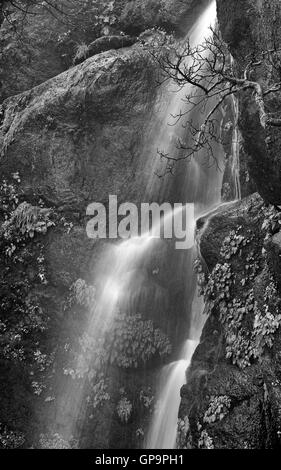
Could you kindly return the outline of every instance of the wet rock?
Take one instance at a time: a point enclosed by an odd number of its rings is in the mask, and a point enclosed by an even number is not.
[[[150,62],[149,55],[136,46],[132,48],[106,52],[90,59],[66,72],[27,92],[9,99],[3,105],[4,117],[0,135],[1,157],[1,169],[3,176],[19,171],[22,181],[21,189],[27,195],[38,194],[50,204],[75,212],[85,208],[86,203],[95,201],[106,202],[109,194],[116,194],[119,199],[133,200],[140,182],[137,172],[142,152],[141,142],[158,88],[150,86],[154,81],[154,65]]]
[[[180,435],[180,443],[190,443],[191,448],[208,447],[223,449],[246,449],[279,448],[280,410],[279,400],[281,391],[280,378],[280,329],[275,332],[272,348],[268,348],[260,355],[258,360],[251,360],[247,367],[239,367],[226,355],[226,333],[230,326],[232,316],[224,318],[225,313],[220,308],[220,301],[214,297],[207,304],[208,317],[201,338],[200,343],[195,352],[190,366],[187,372],[187,383],[183,387],[181,393],[181,402],[179,416],[181,420],[188,420],[190,426],[185,436]],[[201,250],[211,275],[216,263],[224,263],[221,251],[222,244],[228,233],[239,228],[240,233],[249,240],[245,247],[230,258],[231,268],[234,274],[230,292],[230,303],[236,298],[242,298],[242,306],[245,305],[245,293],[252,289],[257,308],[264,310],[266,289],[272,281],[273,270],[268,266],[266,257],[262,255],[265,233],[260,229],[263,223],[262,208],[263,202],[259,196],[254,195],[238,203],[231,205],[214,214],[201,235]],[[230,405],[219,417],[213,409],[211,421],[205,417],[213,398],[220,400],[228,400]],[[268,309],[277,315],[280,301],[279,294],[272,291]],[[249,310],[242,327],[250,333],[253,326]],[[279,252],[280,234],[271,243],[270,249],[275,257],[273,247]],[[248,276],[247,263],[255,268],[255,274]],[[238,341],[239,326],[237,328],[235,341]],[[220,279],[215,279],[215,286],[219,283]],[[247,277],[246,284],[242,280]],[[241,354],[246,351],[242,347]]]
[[[208,0],[133,0],[126,3],[122,11],[120,22],[122,29],[129,34],[133,35],[137,35],[146,29],[153,27],[161,27],[165,29],[169,32],[172,31],[179,35],[185,35],[188,27],[192,25],[193,20],[197,17],[200,11],[208,2]]]
[[[273,47],[281,42],[280,25],[280,2],[276,0],[269,2],[263,0],[259,2],[239,0],[218,0],[217,5],[219,23],[223,38],[229,46],[231,52],[237,63],[239,73],[242,74],[251,57],[259,57],[261,53]],[[240,127],[243,139],[243,154],[247,162],[250,179],[253,179],[258,191],[266,201],[277,205],[281,204],[281,194],[280,190],[281,178],[281,162],[279,157],[281,145],[281,133],[279,128],[268,127],[265,131],[260,124],[256,106],[251,92],[240,95]],[[269,112],[278,117],[280,107],[281,97],[280,92],[265,98],[266,106]],[[255,71],[255,79],[265,83],[273,77],[274,71],[261,67]]]
[[[91,43],[89,45],[86,52],[82,58],[78,58],[74,59],[74,65],[78,64],[82,62],[88,58],[103,52],[113,49],[117,50],[124,47],[128,47],[134,44],[137,39],[133,37],[126,35],[117,35],[113,36],[104,36],[95,40]]]
[[[85,2],[81,0],[70,2],[58,0],[57,5],[67,4],[67,15],[52,12],[43,4],[37,5],[36,15],[25,15],[23,19],[21,14],[13,16],[13,20],[4,22],[1,27],[0,34],[0,43],[1,47],[0,62],[1,81],[0,86],[0,102],[13,95],[20,93],[40,84],[62,72],[72,66],[78,46],[87,46],[105,34],[115,35],[119,36],[123,32],[132,36],[137,36],[148,28],[161,27],[169,31],[174,31],[180,36],[185,35],[188,28],[208,0],[116,0],[112,8],[107,9],[106,2],[97,2],[98,10],[85,7]],[[99,52],[120,47],[114,45],[109,47],[104,39],[93,46],[93,52],[88,55],[89,57]],[[15,35],[15,28],[20,34]],[[130,45],[128,40],[126,46]]]
[[[274,276],[278,284],[279,290],[281,293],[281,232],[279,232],[273,236],[269,241],[266,246],[268,257],[269,264],[271,268],[274,273]]]
[[[84,226],[75,226],[68,234],[67,231],[53,232],[49,235],[45,253],[47,264],[48,272],[53,285],[62,289],[67,288],[79,278],[85,278],[89,262],[90,254],[94,246],[94,242],[88,239],[86,233]]]

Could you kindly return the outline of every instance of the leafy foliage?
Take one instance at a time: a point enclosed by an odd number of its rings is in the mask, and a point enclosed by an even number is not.
[[[258,308],[258,304],[255,300],[254,293],[252,289],[246,293],[246,298],[242,300],[235,297],[232,301],[220,303],[220,317],[224,330],[226,341],[226,350],[227,358],[231,359],[233,363],[238,365],[239,367],[244,368],[250,365],[252,360],[261,358],[264,353],[266,348],[272,348],[274,340],[274,335],[281,325],[281,318],[279,300],[273,300],[278,298],[276,286],[272,278],[270,283],[266,289],[263,308],[262,311]]]
[[[10,292],[10,299],[9,297],[2,302],[0,297],[2,312],[2,318],[0,322],[1,342],[0,355],[7,360],[17,361],[21,362],[28,359],[35,363],[37,358],[31,353],[29,343],[30,338],[43,332],[47,329],[48,319],[44,314],[40,306],[35,304],[35,299],[25,299],[25,294],[19,291],[19,296],[12,300],[13,292]],[[14,308],[12,317],[10,312],[11,304]],[[20,284],[19,289],[23,288]]]
[[[183,417],[185,418],[179,419],[178,420],[177,427],[177,431],[176,448],[179,449],[187,449],[186,445],[187,437],[190,426],[188,416]]]
[[[264,302],[265,300],[263,313],[258,309],[256,309],[256,313],[254,321],[254,337],[255,341],[254,356],[256,357],[260,357],[266,347],[271,348],[273,347],[274,335],[279,328],[281,324],[280,302],[279,300],[275,283],[272,278],[270,284],[266,288]]]
[[[34,0],[25,0],[23,5],[28,5],[30,14],[26,14],[18,9],[15,14],[11,3],[21,3],[21,0],[12,1],[4,1],[5,7],[5,13],[9,13],[7,20],[2,26],[1,37],[0,66],[0,74],[2,78],[1,101],[9,96],[20,93],[37,85],[62,72],[72,65],[77,46],[84,43],[89,44],[115,26],[122,1],[94,0],[50,0],[46,1]],[[119,33],[120,25],[116,24],[116,28]],[[52,2],[52,8],[47,4]]]
[[[267,240],[281,229],[281,212],[277,211],[274,207],[275,206],[270,206],[268,207],[263,209],[264,215],[264,221],[262,226],[262,230],[264,230],[266,234],[265,241]]]
[[[223,263],[225,264],[218,263],[215,267],[211,274],[205,287],[203,288],[203,292],[205,299],[207,299],[218,302],[222,301],[226,299],[230,299],[230,291],[232,280],[232,276],[231,265],[228,263]]]
[[[10,219],[6,222],[5,227],[5,237],[8,239],[14,238],[25,237],[33,238],[36,233],[43,234],[47,233],[48,228],[55,225],[51,218],[52,209],[40,208],[42,207],[33,206],[27,202],[23,202],[16,208],[12,214]]]
[[[6,220],[11,214],[11,211],[15,210],[18,205],[19,201],[19,197],[18,193],[17,184],[21,181],[18,173],[13,174],[13,179],[10,183],[5,179],[3,179],[0,185],[0,209]]]
[[[159,354],[160,357],[164,357],[171,353],[171,346],[167,337],[158,329],[154,329],[153,322],[151,321],[144,321],[139,314],[132,316],[127,316],[124,314],[119,314],[116,319],[112,332],[110,334],[110,342],[113,346],[110,356],[110,362],[116,364],[120,367],[128,368],[133,367],[137,367],[142,364],[144,364],[156,354]]]
[[[127,315],[118,313],[106,333],[99,336],[95,330],[94,336],[89,332],[83,334],[79,339],[76,351],[70,348],[70,359],[69,366],[64,368],[63,373],[75,380],[85,380],[89,391],[86,401],[89,419],[94,419],[94,412],[109,403],[109,406],[116,406],[116,412],[121,422],[125,424],[129,421],[133,408],[133,404],[128,398],[125,392],[122,388],[121,397],[117,403],[116,398],[112,392],[110,377],[111,366],[127,369],[134,367],[140,367],[155,356],[163,357],[170,352],[171,346],[167,337],[158,329],[154,327],[152,322],[144,320],[141,315]],[[154,396],[150,387],[136,392],[135,396],[139,406],[144,414],[152,414],[153,408]],[[84,304],[84,295],[82,299]]]
[[[0,449],[14,449],[22,447],[25,441],[25,437],[23,433],[21,432],[8,430],[8,428],[0,423]]]
[[[50,370],[54,358],[52,352],[46,346],[45,340],[50,318],[43,309],[43,302],[38,288],[47,283],[47,274],[45,262],[43,239],[42,235],[54,223],[51,219],[52,211],[25,202],[19,186],[21,181],[18,171],[7,180],[3,180],[0,186],[0,261],[1,265],[0,282],[0,333],[1,337],[0,352],[0,360],[10,372],[7,382],[3,374],[3,390],[4,396],[12,391],[16,394],[15,404],[11,403],[7,411],[2,409],[2,419],[5,423],[15,419],[14,413],[23,401],[20,390],[24,388],[26,395],[24,406],[28,412],[32,402],[32,393],[37,397],[41,396],[45,388],[46,373],[50,374]],[[6,429],[1,429],[1,440],[0,447],[16,448],[21,446],[24,439],[23,435]],[[18,424],[25,430],[27,422]],[[10,376],[18,378],[10,384]],[[7,412],[12,415],[7,417]]]
[[[220,252],[221,260],[207,277],[199,259],[195,263],[195,270],[197,271],[201,290],[208,302],[218,307],[226,344],[226,357],[241,368],[249,366],[254,360],[261,359],[266,349],[272,348],[274,341],[274,336],[281,324],[280,303],[275,282],[269,274],[269,270],[265,268],[264,272],[268,278],[268,284],[265,289],[263,305],[258,305],[254,291],[251,285],[255,280],[260,268],[260,259],[253,249],[250,252],[249,245],[254,236],[245,236],[241,234],[242,227],[238,226],[236,230],[231,230],[228,236],[224,239]],[[266,211],[267,217],[263,225],[263,229],[272,234],[276,229],[278,231],[280,216],[271,208]],[[246,249],[244,270],[238,274],[234,276],[235,260],[237,256],[241,257]],[[246,290],[245,286],[249,283],[251,287]]]
[[[39,448],[44,449],[69,449],[73,448],[62,436],[57,433],[56,433],[48,435],[46,434],[41,434],[40,437],[39,444]]]
[[[4,221],[1,226],[0,235],[5,244],[4,250],[7,256],[11,258],[13,256],[15,260],[22,261],[16,254],[17,248],[23,248],[28,240],[33,239],[36,234],[46,234],[49,228],[55,225],[54,221],[52,220],[53,212],[51,209],[32,205],[28,202],[24,201],[19,204],[19,198],[17,189],[14,183],[8,183],[5,179],[0,187],[0,209],[4,217]],[[45,273],[41,272],[42,282],[46,282]],[[43,259],[41,255],[41,260],[37,258],[42,272],[42,265]],[[17,173],[16,173],[16,182],[21,181]]]
[[[88,50],[88,44],[101,36],[110,32],[110,28],[117,26],[117,16],[119,9],[118,1],[112,0],[108,1],[102,0],[78,0],[73,5],[70,11],[66,23],[65,31],[58,35],[57,40],[62,47],[72,43],[74,41],[76,44],[75,49],[75,59],[83,59]]]
[[[144,321],[140,315],[128,316],[119,313],[116,318],[115,321],[103,339],[97,339],[96,334],[94,337],[85,332],[79,340],[79,353],[74,353],[75,363],[75,367],[69,367],[64,369],[64,374],[69,375],[74,379],[86,377],[91,381],[100,375],[101,371],[109,364],[124,368],[138,367],[144,364],[157,354],[162,358],[171,353],[171,346],[168,339],[161,330],[155,329],[152,321]]]
[[[80,61],[86,59],[89,51],[89,46],[87,45],[88,44],[82,43],[76,46],[76,48],[75,55],[73,59],[74,64],[75,63],[78,61]]]
[[[152,390],[149,388],[146,390],[141,390],[139,396],[140,403],[147,409],[151,411],[152,411],[152,406],[154,402],[155,398],[156,397],[152,394]]]
[[[133,408],[132,404],[125,395],[119,401],[117,405],[117,413],[121,421],[121,422],[126,423],[128,422],[132,412],[132,408]]]
[[[110,395],[108,391],[108,385],[105,379],[102,378],[99,382],[94,385],[92,390],[91,391],[93,398],[93,407],[94,409],[101,406],[103,403],[110,400]]]
[[[228,413],[231,406],[231,400],[229,397],[225,396],[213,396],[210,401],[209,406],[205,413],[203,418],[203,422],[209,424],[215,423],[217,421],[221,421]]]
[[[46,385],[45,385],[41,382],[36,381],[32,381],[31,385],[33,389],[34,393],[36,396],[40,396],[42,394],[46,387]]]
[[[231,230],[229,234],[225,239],[222,246],[221,251],[221,256],[226,260],[230,260],[232,256],[237,254],[240,250],[240,254],[241,252],[242,247],[245,247],[250,241],[251,240],[247,239],[239,233],[241,227],[239,227],[235,230]]]
[[[197,281],[199,289],[199,295],[203,295],[205,296],[204,292],[204,288],[206,287],[208,280],[207,274],[204,271],[204,270],[201,259],[198,257],[199,258],[195,259],[193,266],[194,271],[197,275]]]
[[[66,306],[71,306],[75,301],[79,306],[83,306],[87,308],[93,308],[95,305],[95,300],[96,292],[94,286],[90,285],[87,285],[86,281],[82,279],[77,279],[70,288],[70,295]]]
[[[211,438],[206,430],[203,430],[200,435],[200,437],[198,441],[198,445],[199,449],[207,449],[211,450],[215,448],[213,443],[213,439]]]

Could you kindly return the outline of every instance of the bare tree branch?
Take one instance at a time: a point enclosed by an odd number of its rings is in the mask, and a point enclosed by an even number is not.
[[[210,37],[206,38],[200,46],[192,47],[189,40],[179,44],[174,42],[171,37],[164,37],[149,47],[150,53],[159,66],[161,73],[159,83],[173,82],[181,89],[189,84],[188,93],[185,98],[186,109],[173,116],[176,125],[181,120],[185,120],[184,126],[190,132],[189,144],[185,147],[181,144],[181,149],[186,149],[186,154],[178,157],[172,157],[165,151],[159,152],[161,158],[167,161],[167,171],[171,173],[175,162],[185,159],[189,160],[200,151],[205,150],[209,156],[213,157],[212,142],[219,142],[220,140],[215,123],[215,117],[230,96],[240,94],[250,89],[253,93],[253,98],[256,105],[260,124],[265,129],[270,126],[281,127],[281,117],[275,116],[267,111],[266,97],[271,94],[281,92],[281,49],[277,47],[262,52],[259,57],[249,57],[248,62],[244,70],[239,74],[234,70],[233,63],[227,46],[222,39],[218,31],[211,29]],[[269,78],[265,84],[257,79],[257,70],[260,66],[270,71]],[[190,117],[195,111],[203,117],[201,124],[195,126]],[[206,111],[207,106],[212,108]]]

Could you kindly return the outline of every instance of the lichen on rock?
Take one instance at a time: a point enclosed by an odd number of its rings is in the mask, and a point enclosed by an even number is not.
[[[281,391],[279,380],[279,358],[281,317],[279,313],[281,304],[280,291],[277,284],[278,271],[269,268],[270,247],[266,252],[268,226],[266,212],[260,197],[254,195],[211,217],[205,230],[201,237],[201,253],[207,264],[209,271],[206,280],[205,294],[208,316],[201,340],[192,360],[191,366],[187,373],[187,385],[183,386],[180,416],[187,416],[190,424],[187,438],[191,443],[192,448],[201,447],[207,438],[203,438],[201,433],[207,433],[215,448],[239,449],[272,448],[279,444],[280,414],[275,413]],[[226,257],[231,268],[227,290],[224,283],[226,279],[222,277],[223,285],[217,275],[217,267]],[[209,411],[210,397],[223,397],[229,405],[225,411],[214,412]],[[208,283],[213,276],[215,289],[208,289]],[[231,227],[238,229],[239,235]]]

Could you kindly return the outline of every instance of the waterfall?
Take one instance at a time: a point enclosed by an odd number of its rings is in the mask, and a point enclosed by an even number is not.
[[[176,443],[178,413],[180,402],[180,390],[186,381],[186,372],[189,366],[194,352],[199,342],[201,334],[205,321],[203,314],[205,306],[202,298],[198,297],[196,285],[196,275],[192,272],[192,268],[190,265],[187,274],[187,282],[194,286],[190,293],[193,299],[190,315],[191,319],[188,333],[188,338],[185,344],[187,348],[183,347],[184,353],[180,355],[179,360],[163,368],[160,381],[157,403],[152,419],[151,424],[146,441],[146,448],[151,449],[175,449]],[[213,172],[205,169],[205,174],[203,178],[204,167],[197,165],[196,180],[195,178],[196,189],[193,195],[197,218],[210,213],[221,205],[221,177],[219,172]],[[236,119],[234,126],[232,146],[232,176],[235,187],[235,193],[236,199],[239,199],[241,193],[239,179],[239,152],[240,146],[238,124],[238,101],[233,97],[233,102],[234,112]],[[214,1],[203,14],[196,25],[191,32],[191,41],[199,46],[208,33],[206,26],[214,25],[216,15]],[[191,266],[196,254],[196,249],[194,246],[193,251],[193,255],[190,259]],[[202,186],[202,178],[207,184]],[[202,200],[206,202],[203,205]],[[211,182],[211,186],[207,185]]]
[[[96,286],[96,300],[91,310],[88,322],[85,326],[85,333],[94,350],[103,340],[119,309],[127,314],[150,311],[160,323],[164,309],[166,301],[161,283],[152,272],[152,265],[157,257],[157,273],[169,269],[170,278],[185,286],[182,298],[182,309],[185,315],[186,333],[181,322],[177,325],[177,319],[170,315],[169,321],[175,324],[175,334],[183,344],[177,361],[165,366],[161,374],[157,404],[146,440],[146,447],[163,449],[175,448],[178,411],[180,400],[180,390],[185,381],[186,372],[195,349],[198,344],[205,319],[203,315],[204,305],[203,300],[197,294],[197,280],[193,270],[193,263],[197,254],[195,244],[191,249],[183,251],[173,250],[167,259],[164,247],[166,242],[153,236],[153,231],[158,227],[153,227],[151,232],[117,243],[107,243],[93,274],[94,285]],[[155,171],[162,163],[154,159],[149,161],[143,171],[146,176],[146,197],[152,201],[165,199],[168,200],[171,193],[175,199],[180,186],[180,196],[183,203],[193,204],[195,217],[187,222],[194,228],[196,219],[219,205],[220,201],[223,173],[214,165],[202,165],[203,155],[199,152],[198,156],[189,163],[184,163],[180,177],[160,180],[155,175]],[[82,344],[73,369],[80,371],[79,381],[62,390],[57,402],[57,410],[55,420],[55,430],[62,433],[67,442],[80,435],[77,429],[78,422],[84,419],[87,376],[93,357]],[[171,83],[169,103],[165,116],[157,116],[161,123],[161,132],[154,137],[151,153],[154,157],[157,149],[161,148],[175,153],[175,141],[184,131],[181,123],[169,127],[170,116],[178,114],[184,106],[189,106],[183,101],[188,89],[183,87],[176,94]],[[212,1],[200,17],[188,35],[192,46],[200,45],[209,33],[209,27],[216,22],[216,2]],[[224,163],[223,150],[215,143],[216,156],[222,170]],[[159,223],[163,224],[175,214],[171,212]],[[233,149],[237,141],[236,136],[233,140]],[[235,147],[236,157],[239,150]],[[239,169],[235,168],[235,175]]]
[[[240,200],[241,198],[240,172],[240,155],[241,135],[238,123],[239,117],[239,104],[238,99],[235,95],[231,95],[232,99],[234,115],[234,120],[235,118],[234,124],[232,140],[232,178],[234,182],[235,186],[235,199]]]
[[[147,279],[143,273],[147,264],[151,264],[151,259],[157,249],[161,252],[161,246],[162,240],[157,235],[160,229],[172,218],[182,211],[184,207],[180,206],[169,212],[149,231],[138,237],[134,237],[119,243],[111,244],[107,247],[95,269],[94,277],[96,288],[96,300],[91,310],[88,323],[85,328],[85,343],[90,342],[90,348],[93,352],[100,346],[113,323],[116,315],[119,311],[130,313],[136,313],[141,305],[144,310],[150,302],[156,310],[158,303],[162,301],[156,286],[152,286],[152,298],[151,291],[147,288],[148,280],[151,284],[151,279]],[[85,399],[87,391],[87,381],[91,363],[96,359],[89,351],[83,341],[72,370],[78,371],[78,381],[73,381],[72,385],[67,387],[58,398],[56,422],[56,430],[60,430],[66,442],[71,442],[74,436],[79,436],[78,423],[84,419],[85,409]],[[189,219],[187,223],[188,227],[195,228],[194,219]]]
[[[149,262],[153,253],[161,241],[157,236],[158,231],[172,218],[182,211],[183,207],[179,207],[171,211],[146,233],[141,236],[128,239],[116,244],[111,244],[106,249],[95,269],[94,277],[97,292],[96,299],[89,316],[89,320],[85,328],[86,342],[90,342],[90,346],[93,351],[101,346],[105,336],[112,325],[115,317],[119,310],[136,312],[139,303],[146,304],[146,280],[139,275],[145,265],[145,261]],[[63,428],[63,437],[69,443],[75,434],[77,436],[77,424],[84,412],[83,405],[85,399],[87,378],[92,363],[95,358],[92,353],[88,353],[87,346],[83,342],[72,370],[78,371],[78,382],[73,381],[72,385],[58,397],[58,401],[56,421],[57,428]],[[156,306],[158,293],[154,291],[153,302]]]
[[[182,112],[183,114],[190,110],[190,120],[197,122],[200,111],[196,110],[192,111],[193,105],[187,102],[186,97],[191,88],[190,84],[180,87],[172,81],[169,81],[168,89],[164,91],[165,95],[164,100],[168,98],[168,106],[161,107],[156,117],[160,123],[160,128],[156,137],[154,127],[152,130],[152,138],[153,144],[149,144],[149,148],[144,151],[150,153],[152,157],[145,170],[147,174],[146,199],[153,199],[158,198],[162,200],[167,200],[173,183],[173,178],[167,178],[163,184],[162,179],[158,179],[155,175],[161,173],[166,164],[166,160],[160,161],[154,157],[160,149],[165,154],[178,158],[182,157],[182,151],[176,148],[178,141],[185,141],[185,137],[183,133],[183,122],[176,118]],[[211,186],[211,180],[216,171],[213,167],[207,175],[200,167],[200,154],[196,160],[192,159],[182,165],[178,164],[179,170],[183,172],[183,176],[181,181],[183,189],[180,194],[180,198],[192,201],[197,200],[198,204],[202,203],[203,207],[215,205],[220,195],[221,188],[216,188],[218,193],[215,192]],[[189,41],[190,47],[194,49],[203,43],[211,34],[210,27],[214,26],[216,22],[216,1],[212,0],[196,21],[183,42]],[[206,183],[206,191],[204,195],[198,193],[198,181]]]
[[[186,372],[190,364],[191,359],[199,341],[195,340],[187,340],[183,349],[182,359],[180,359],[176,362],[172,363],[164,368],[161,375],[160,386],[162,390],[155,408],[151,429],[150,429],[147,441],[147,449],[175,449],[177,433],[177,420],[180,402],[180,395],[179,391],[185,382]]]

